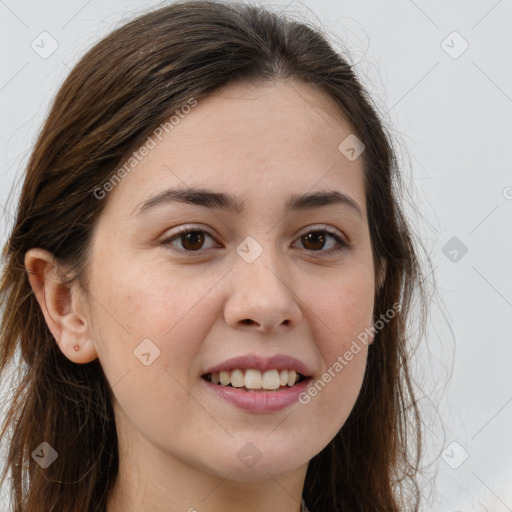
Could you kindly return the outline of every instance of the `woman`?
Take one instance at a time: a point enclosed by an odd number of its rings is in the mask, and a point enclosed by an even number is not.
[[[394,151],[373,105],[350,67],[317,30],[253,6],[186,0],[152,12],[121,27],[92,48],[74,68],[58,93],[28,165],[16,221],[5,250],[1,294],[5,305],[0,336],[0,369],[5,373],[19,347],[24,365],[2,433],[11,428],[6,469],[11,471],[15,511],[221,511],[231,507],[239,511],[391,511],[420,509],[416,477],[420,447],[420,422],[408,369],[406,324],[415,290],[423,297],[421,273],[411,235],[395,195],[399,178]],[[416,456],[407,451],[412,441]]]

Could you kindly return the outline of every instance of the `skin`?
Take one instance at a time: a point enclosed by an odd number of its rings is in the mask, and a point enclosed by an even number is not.
[[[349,347],[358,334],[371,325],[375,282],[364,190],[362,157],[350,162],[337,147],[353,131],[327,95],[311,86],[289,80],[258,85],[231,85],[200,102],[108,195],[106,207],[95,226],[86,294],[76,284],[68,288],[59,284],[51,254],[38,248],[27,252],[24,264],[48,325],[65,356],[79,365],[98,358],[112,387],[120,454],[120,471],[106,511],[224,511],[228,508],[242,512],[298,512],[308,463],[334,437],[349,416],[359,392],[364,374],[368,347],[363,348],[307,405],[296,404],[274,413],[251,413],[225,402],[204,386],[201,375],[206,369],[232,357],[252,353],[264,356],[290,354],[308,365],[316,381]],[[179,186],[202,187],[235,195],[246,202],[242,213],[172,202],[136,215],[140,204],[160,191]],[[290,213],[283,208],[289,194],[337,190],[351,197],[360,207],[362,215],[339,203]],[[189,223],[206,232],[201,250],[186,252],[184,237],[161,243]],[[329,234],[323,243],[302,241],[301,236],[326,226],[333,228],[352,246],[334,253],[337,243]],[[248,235],[254,238],[264,251],[253,263],[247,263],[235,250]],[[146,367],[133,352],[148,337],[160,349],[160,356]],[[262,455],[252,468],[241,463],[236,453],[250,441]]]

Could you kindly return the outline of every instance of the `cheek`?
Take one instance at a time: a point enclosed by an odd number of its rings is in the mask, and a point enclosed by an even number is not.
[[[309,294],[307,305],[310,325],[315,329],[314,335],[322,362],[321,371],[309,393],[309,397],[304,397],[305,401],[310,400],[313,408],[317,408],[316,413],[330,419],[324,424],[329,436],[334,435],[349,415],[358,396],[363,380],[366,367],[368,345],[358,337],[370,327],[373,309],[373,280],[367,278],[372,269],[359,272],[341,273],[338,280],[332,279],[314,294]]]
[[[109,310],[118,322],[129,333],[131,338],[149,338],[164,341],[178,332],[183,336],[183,331],[194,330],[196,326],[200,326],[205,318],[203,304],[215,286],[219,278],[203,272],[200,279],[190,268],[185,271],[177,271],[175,267],[166,266],[162,264],[145,264],[140,266],[132,265],[125,274],[118,268],[101,280],[101,291],[106,297],[105,302],[111,306]]]
[[[182,415],[193,417],[196,407],[187,392],[192,378],[192,364],[211,323],[212,310],[204,307],[215,282],[208,279],[195,280],[177,273],[172,276],[161,267],[148,266],[140,273],[132,266],[129,274],[125,274],[121,268],[112,266],[110,270],[106,268],[95,276],[95,288],[98,300],[93,302],[95,336],[99,343],[99,359],[112,388],[117,402],[126,416],[143,431],[156,431],[158,425],[166,429],[166,434],[180,435],[185,426],[183,421],[177,422],[173,411],[180,410]]]
[[[308,308],[316,319],[315,323],[324,334],[318,338],[325,341],[325,348],[329,353],[336,352],[336,356],[342,351],[346,350],[345,347],[362,332],[371,325],[374,302],[373,283],[372,279],[340,279],[338,282],[334,281],[315,294],[308,297]]]
[[[215,286],[220,278],[209,273],[202,273],[200,279],[191,267],[184,272],[178,272],[163,265],[145,264],[142,269],[125,261],[117,266],[104,267],[95,277],[95,288],[98,299],[94,304],[94,318],[98,331],[95,336],[99,343],[98,351],[100,361],[110,382],[114,385],[121,380],[130,388],[126,381],[137,381],[139,390],[153,391],[165,387],[168,397],[175,391],[173,399],[178,404],[183,398],[180,385],[188,386],[197,376],[194,372],[194,361],[219,312],[214,303]],[[138,389],[128,391],[127,398],[138,396]],[[129,274],[123,271],[122,264],[130,269]],[[144,366],[144,357],[150,365]],[[128,378],[123,377],[129,372]]]

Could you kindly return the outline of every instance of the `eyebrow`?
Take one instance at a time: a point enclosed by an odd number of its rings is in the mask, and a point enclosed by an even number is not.
[[[177,202],[207,207],[211,209],[224,209],[239,214],[243,212],[244,206],[244,202],[232,195],[201,188],[184,188],[180,189],[168,189],[154,196],[142,203],[136,214],[138,216],[158,206],[168,203]],[[325,191],[317,191],[311,193],[291,195],[286,202],[285,207],[285,211],[298,211],[338,204],[348,207],[362,218],[364,217],[362,210],[355,200],[343,193],[335,190],[329,190]]]

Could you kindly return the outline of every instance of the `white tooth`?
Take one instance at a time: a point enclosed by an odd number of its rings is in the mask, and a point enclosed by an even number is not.
[[[211,382],[215,384],[219,384],[220,382],[220,377],[218,372],[211,374]]]
[[[260,371],[253,369],[248,369],[245,373],[245,387],[248,389],[261,389],[262,385],[262,376]]]
[[[269,390],[274,390],[280,388],[280,377],[278,371],[275,369],[271,370],[268,370],[263,373],[262,380],[262,388]]]
[[[221,385],[226,386],[230,383],[230,372],[226,371],[221,371],[220,374],[220,381]]]
[[[297,378],[297,374],[296,371],[292,370],[289,370],[288,372],[288,376],[287,385],[289,386],[293,386],[296,382]]]
[[[242,370],[238,369],[236,369],[232,371],[231,376],[231,383],[233,387],[240,388],[244,387],[245,383],[245,379]]]
[[[280,386],[286,386],[288,381],[288,371],[285,369],[280,371]]]

